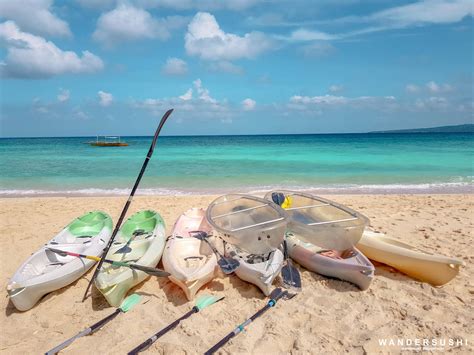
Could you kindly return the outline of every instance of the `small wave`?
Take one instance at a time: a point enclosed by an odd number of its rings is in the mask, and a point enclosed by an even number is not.
[[[144,196],[159,195],[183,196],[190,195],[212,195],[238,192],[256,194],[262,194],[274,189],[283,189],[299,191],[310,191],[325,194],[357,194],[361,193],[372,194],[420,193],[474,193],[474,184],[471,182],[438,182],[434,183],[404,184],[362,184],[358,185],[354,184],[326,185],[270,185],[248,186],[229,188],[185,189],[159,188],[151,188],[139,189],[136,194]],[[97,188],[82,188],[84,189],[61,190],[33,189],[0,189],[0,197],[54,196],[121,196],[130,194],[130,189],[118,188],[103,189]]]
[[[84,189],[68,190],[23,189],[13,189],[9,190],[5,189],[0,191],[0,196],[6,197],[23,196],[95,196],[114,196],[129,195],[131,191],[130,189],[114,188],[109,189],[89,188]],[[137,195],[189,195],[190,193],[184,191],[161,188],[155,189],[142,189],[135,194]]]

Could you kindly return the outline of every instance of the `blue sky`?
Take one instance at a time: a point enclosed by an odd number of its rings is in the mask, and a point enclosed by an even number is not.
[[[458,124],[473,122],[473,4],[471,0],[389,1],[325,0],[321,1],[245,0],[137,0],[133,1],[99,0],[54,1],[49,0],[0,0],[1,136],[76,136],[101,134],[152,135],[160,116],[171,106],[176,109],[163,133],[176,135],[199,134],[338,133]]]

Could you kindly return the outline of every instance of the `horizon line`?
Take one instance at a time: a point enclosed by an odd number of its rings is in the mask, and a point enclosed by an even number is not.
[[[473,133],[471,132],[416,132],[417,130],[421,130],[453,127],[469,125],[474,125],[473,123],[469,122],[460,124],[418,128],[407,128],[358,132],[343,132],[337,133],[333,132],[325,133],[265,133],[243,134],[209,134],[195,135],[191,134],[179,135],[163,135],[160,137],[218,137],[216,136],[225,137],[260,136],[285,136],[308,135],[339,135],[362,134],[406,134],[412,133],[421,134],[426,133],[430,134],[437,133]],[[100,137],[105,135],[96,135],[61,136],[12,136],[6,137],[0,136],[0,139],[10,139],[33,138],[91,138],[99,136]],[[132,137],[153,137],[153,135],[126,135],[108,134],[105,136]],[[405,131],[411,131],[411,130],[415,132],[402,132]]]

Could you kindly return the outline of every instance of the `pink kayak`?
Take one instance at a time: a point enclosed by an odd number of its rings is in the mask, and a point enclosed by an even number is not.
[[[374,277],[375,268],[372,264],[360,251],[355,248],[351,248],[343,252],[321,249],[309,243],[302,242],[292,234],[288,233],[287,238],[289,255],[295,261],[309,270],[325,276],[332,277],[351,282],[356,285],[362,290],[366,290],[369,286]]]
[[[182,214],[175,223],[171,236],[167,242],[163,255],[163,265],[165,270],[170,273],[169,279],[183,289],[188,300],[192,300],[199,289],[213,279],[217,274],[217,258],[207,243],[192,236],[190,232],[201,231],[210,234],[211,229],[205,217],[205,210],[196,208],[192,208]],[[208,239],[212,244],[214,236]]]

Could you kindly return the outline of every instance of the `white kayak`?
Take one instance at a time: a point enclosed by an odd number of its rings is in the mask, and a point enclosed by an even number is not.
[[[71,256],[61,256],[47,249],[53,248],[71,252],[95,256],[100,256],[109,240],[112,233],[112,220],[105,212],[95,211],[86,214],[74,220],[44,246],[28,258],[15,273],[8,284],[7,291],[11,301],[18,310],[25,311],[31,308],[46,294],[66,286],[79,278],[92,267],[95,261]]]
[[[356,248],[351,248],[342,252],[322,249],[310,243],[303,242],[291,233],[287,233],[287,241],[289,256],[295,261],[307,269],[322,275],[348,281],[356,285],[362,290],[366,290],[370,285],[374,277],[375,269],[371,262]]]
[[[159,262],[163,252],[166,238],[165,235],[165,225],[163,220],[157,212],[150,210],[146,210],[135,213],[121,227],[106,257],[108,260],[132,263],[144,266],[155,267]],[[149,277],[148,273],[126,267],[104,263],[96,279],[95,284],[97,288],[105,297],[110,305],[114,307],[119,307],[129,290]]]
[[[241,279],[257,286],[263,292],[265,296],[269,295],[272,289],[272,285],[275,279],[279,274],[283,265],[284,259],[283,253],[278,248],[266,254],[249,254],[226,242],[225,251],[226,256],[231,257],[239,261],[240,265],[235,271],[235,274]]]
[[[195,296],[198,290],[217,276],[218,265],[216,256],[206,242],[193,237],[191,232],[200,231],[210,234],[211,228],[207,222],[204,209],[192,208],[182,214],[178,219],[175,224],[171,235],[167,242],[163,256],[163,262],[164,270],[170,273],[169,279],[183,290],[188,300],[192,300]],[[209,242],[213,243],[214,237],[208,237]]]
[[[409,276],[421,281],[429,283],[435,286],[440,286],[445,284],[455,277],[459,272],[460,267],[466,265],[463,261],[455,258],[451,258],[444,256],[431,254],[418,249],[410,245],[386,236],[385,234],[376,232],[366,229],[362,237],[357,246],[366,256],[372,260],[391,266]]]

